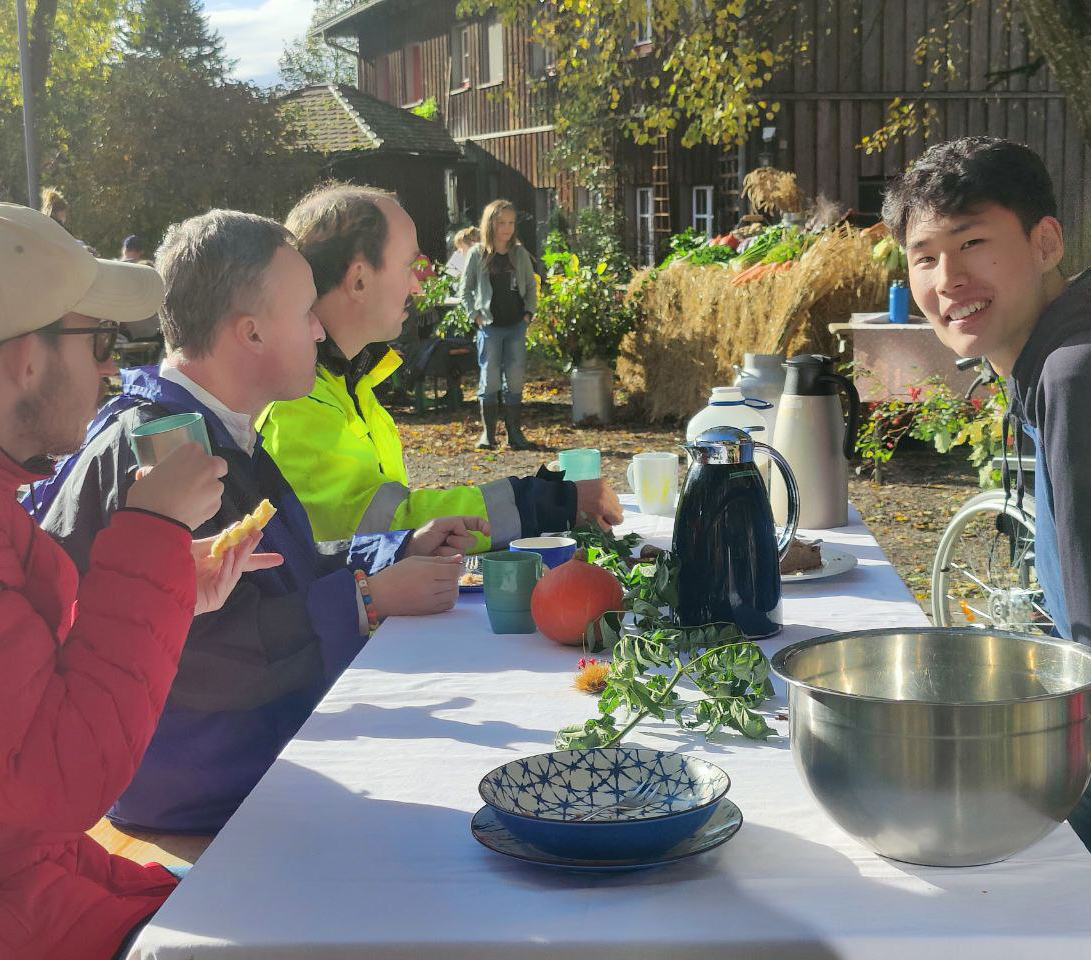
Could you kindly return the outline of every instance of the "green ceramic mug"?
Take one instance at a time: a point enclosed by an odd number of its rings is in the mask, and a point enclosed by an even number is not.
[[[559,465],[565,472],[565,480],[576,481],[601,478],[601,454],[598,449],[590,448],[561,450],[558,456]]]
[[[533,633],[537,630],[531,614],[531,594],[542,573],[542,559],[540,554],[533,552],[496,551],[483,555],[481,559],[484,587],[484,597],[491,628],[495,634]]]
[[[139,467],[150,467],[157,464],[178,447],[194,441],[202,446],[206,453],[211,453],[209,438],[203,416],[199,413],[194,412],[168,416],[145,422],[131,431],[131,443]]]

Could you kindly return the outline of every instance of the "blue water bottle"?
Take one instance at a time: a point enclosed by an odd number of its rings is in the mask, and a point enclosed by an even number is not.
[[[904,324],[908,323],[909,292],[904,282],[896,279],[891,285],[889,291],[889,322]]]

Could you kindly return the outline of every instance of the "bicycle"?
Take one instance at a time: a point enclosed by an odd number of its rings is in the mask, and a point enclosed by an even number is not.
[[[931,603],[933,622],[938,626],[972,626],[1026,633],[1051,633],[1054,626],[1044,605],[1044,595],[1035,572],[1035,505],[1032,493],[1025,494],[1021,508],[1003,489],[993,489],[974,496],[961,506],[941,535],[933,566]],[[964,396],[968,401],[979,388],[1001,381],[984,358],[965,358],[955,364],[961,371],[977,366],[980,371]],[[1023,473],[1033,478],[1034,458],[1022,458]],[[1001,467],[1002,457],[994,458],[994,469]]]

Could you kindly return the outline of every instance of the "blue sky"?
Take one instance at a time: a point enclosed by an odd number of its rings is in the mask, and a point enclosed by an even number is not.
[[[228,57],[238,61],[235,73],[237,78],[267,85],[276,82],[278,75],[277,62],[286,41],[303,35],[309,26],[313,8],[312,0],[204,0],[204,8],[211,24],[225,38]]]

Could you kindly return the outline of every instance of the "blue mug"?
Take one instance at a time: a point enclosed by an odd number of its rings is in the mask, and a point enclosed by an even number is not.
[[[573,558],[576,550],[576,541],[572,538],[560,536],[542,536],[538,537],[523,538],[512,541],[509,545],[509,551],[520,552],[534,552],[540,554],[545,567],[554,568]]]

